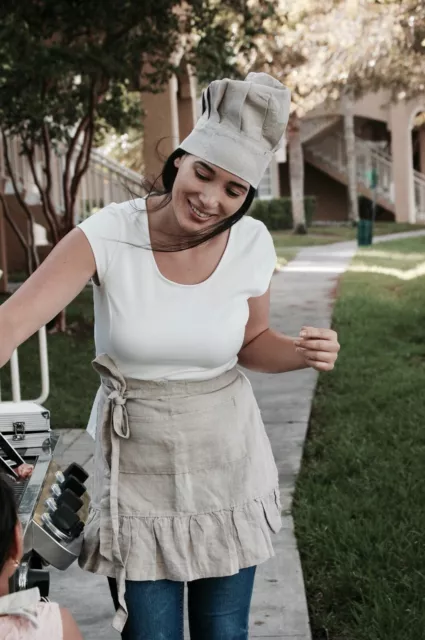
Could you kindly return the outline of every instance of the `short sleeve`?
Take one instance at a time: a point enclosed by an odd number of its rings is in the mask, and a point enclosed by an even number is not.
[[[0,616],[0,639],[5,640],[63,640],[64,635],[63,630],[62,618],[60,608],[57,603],[43,602],[39,602],[32,608],[27,610],[37,622],[37,628],[35,628],[33,623],[28,615],[4,615]]]
[[[63,630],[62,617],[59,605],[57,603],[45,602],[40,602],[37,606],[38,610],[40,627],[36,636],[31,635],[31,638],[40,638],[40,640],[44,640],[48,638],[50,640],[63,640],[64,635]]]
[[[259,222],[252,258],[252,263],[254,271],[253,278],[253,286],[252,297],[257,297],[263,295],[269,288],[271,279],[276,267],[277,259],[276,253],[272,236],[265,225]]]
[[[83,231],[90,244],[95,258],[97,275],[100,285],[104,282],[105,277],[112,262],[123,234],[123,225],[124,221],[118,204],[113,203],[91,215],[77,226]]]

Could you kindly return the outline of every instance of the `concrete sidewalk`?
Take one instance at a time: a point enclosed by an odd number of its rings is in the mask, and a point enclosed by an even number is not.
[[[294,535],[293,521],[290,514],[291,498],[300,464],[318,374],[311,369],[282,375],[275,375],[248,373],[253,385],[272,446],[279,471],[283,511],[283,529],[275,537],[276,558],[259,567],[254,591],[250,629],[250,638],[311,640],[301,565]],[[357,248],[355,241],[302,249],[293,261],[272,279],[271,327],[291,335],[297,335],[302,325],[330,327],[332,311],[339,276],[345,271]],[[77,566],[72,566],[66,573],[52,571],[51,597],[70,608],[79,623],[85,640],[112,640],[119,637],[110,626],[113,615],[113,609],[105,579],[82,572]],[[59,456],[63,465],[73,461],[83,463],[90,472],[92,465],[93,442],[89,436],[77,429],[64,432]],[[425,232],[409,232],[396,235],[400,238],[421,235]],[[384,236],[376,239],[380,242],[396,238]]]

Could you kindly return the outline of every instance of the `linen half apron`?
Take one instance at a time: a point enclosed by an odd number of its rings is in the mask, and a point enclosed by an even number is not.
[[[83,569],[117,579],[119,607],[113,623],[115,630],[122,631],[127,618],[125,598],[125,580],[143,581],[164,579],[184,581],[233,575],[243,568],[260,564],[274,555],[270,533],[281,529],[281,513],[277,470],[270,445],[250,383],[237,367],[207,381],[148,381],[125,379],[109,355],[100,355],[92,362],[102,381],[98,410],[92,500],[79,563]]]

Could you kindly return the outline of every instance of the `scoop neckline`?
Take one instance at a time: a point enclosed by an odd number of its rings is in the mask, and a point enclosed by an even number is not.
[[[145,228],[150,249],[150,258],[157,274],[165,283],[175,286],[185,288],[190,288],[199,287],[208,283],[215,277],[222,267],[223,263],[227,258],[232,240],[233,236],[234,225],[231,226],[229,230],[229,234],[225,248],[222,255],[213,272],[204,280],[198,283],[188,284],[180,283],[169,279],[163,275],[156,261],[154,253],[152,249],[150,232],[147,206],[146,199],[142,198],[144,202]]]

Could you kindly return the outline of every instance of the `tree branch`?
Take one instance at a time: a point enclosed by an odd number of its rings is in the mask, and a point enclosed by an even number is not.
[[[51,192],[52,183],[51,174],[51,151],[50,138],[47,126],[44,121],[42,128],[42,135],[43,145],[45,157],[45,167],[46,183],[46,187],[45,191],[47,196],[49,196]]]
[[[6,167],[9,176],[11,180],[15,195],[19,204],[27,217],[29,221],[29,226],[30,248],[33,262],[31,266],[31,270],[35,270],[39,264],[39,259],[37,250],[35,245],[34,230],[34,216],[22,197],[12,168],[8,149],[6,133],[3,128],[1,131],[3,144],[3,150]]]
[[[49,226],[52,237],[53,244],[57,244],[59,240],[59,235],[55,218],[51,213],[48,207],[45,191],[42,186],[38,178],[34,161],[34,148],[31,148],[25,145],[25,152],[30,166],[34,181],[40,194],[44,214],[46,219]]]
[[[92,146],[94,133],[94,122],[96,102],[99,98],[95,90],[95,82],[93,82],[90,98],[89,109],[87,116],[88,121],[84,133],[84,137],[76,163],[73,177],[71,181],[70,192],[69,211],[67,211],[67,223],[69,229],[73,226],[74,211],[78,190],[82,177],[87,170],[90,160]],[[107,87],[107,82],[104,89],[104,91]]]
[[[87,170],[91,159],[91,152],[94,129],[94,124],[92,123],[84,140],[82,151],[85,156],[81,155],[81,160],[72,180],[71,189],[70,216],[70,224],[73,219],[74,215],[75,204],[77,199],[79,187],[83,176]]]
[[[3,213],[4,217],[10,225],[12,229],[16,235],[19,242],[24,250],[26,255],[28,277],[33,271],[32,264],[32,257],[31,250],[26,239],[24,235],[20,229],[11,215],[7,204],[4,196],[0,192],[0,201],[2,205]]]
[[[85,131],[89,123],[89,117],[87,114],[80,122],[68,148],[65,158],[65,167],[63,175],[63,191],[64,195],[65,215],[67,216],[68,211],[70,202],[69,201],[70,197],[69,188],[69,177],[73,154],[77,143],[80,136],[83,131]]]
[[[71,200],[75,194],[75,181],[76,177],[80,172],[85,160],[86,152],[87,141],[90,136],[90,131],[93,125],[92,123],[89,123],[86,129],[84,134],[84,138],[78,155],[74,170],[74,174],[71,180],[70,192]]]
[[[80,122],[76,132],[72,140],[66,155],[66,160],[65,169],[63,177],[63,183],[65,210],[66,227],[71,229],[73,221],[73,212],[75,200],[72,195],[73,191],[73,184],[76,173],[80,170],[80,163],[82,162],[84,146],[87,136],[88,129],[93,126],[94,120],[94,115],[96,100],[96,81],[94,78],[91,83],[90,92],[88,112]],[[71,185],[69,185],[70,177],[70,171],[73,154],[79,138],[84,130],[84,139],[82,147],[78,156],[74,173],[74,177],[71,181]]]
[[[43,143],[45,158],[46,189],[45,189],[47,205],[49,209],[50,214],[54,219],[56,217],[57,213],[56,209],[52,201],[51,194],[52,184],[52,180],[51,153],[51,148],[50,137],[47,125],[43,123],[42,135],[43,139]]]
[[[84,132],[84,138],[76,162],[74,171],[74,175],[71,181],[71,188],[70,186],[71,198],[73,191],[73,184],[75,180],[75,176],[79,174],[83,165],[85,161],[86,153],[86,147],[88,140],[92,140],[93,136],[94,124],[94,106],[89,115],[89,120],[86,128]]]
[[[79,160],[82,159],[77,165],[71,185],[71,215],[73,215],[75,204],[81,180],[88,168],[90,162],[92,145],[94,133],[94,122],[91,122],[86,132]]]

